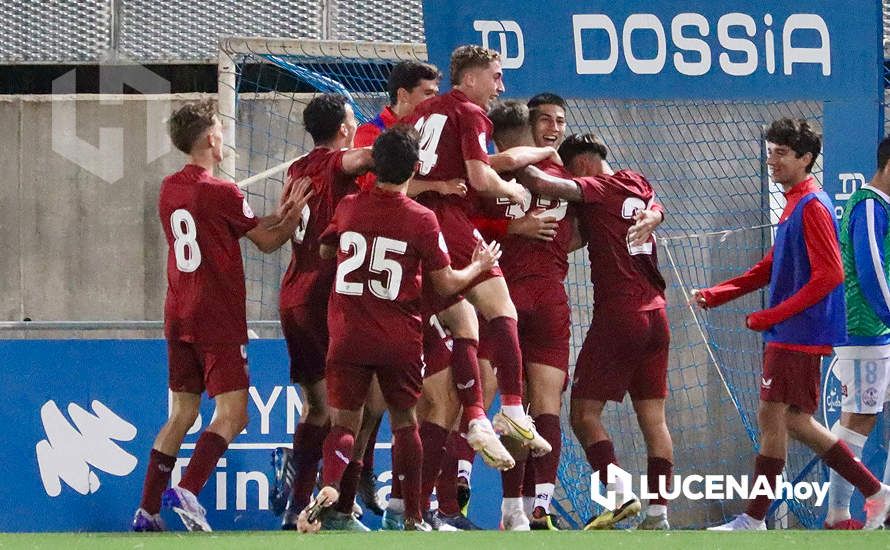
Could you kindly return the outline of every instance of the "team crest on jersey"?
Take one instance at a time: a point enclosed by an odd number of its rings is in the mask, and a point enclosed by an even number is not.
[[[243,201],[242,208],[244,216],[248,218],[254,218],[254,214],[248,202],[246,196]]]

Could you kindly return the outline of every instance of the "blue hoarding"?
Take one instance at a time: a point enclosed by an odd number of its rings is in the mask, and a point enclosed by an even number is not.
[[[132,515],[139,502],[148,455],[155,436],[166,419],[168,412],[166,342],[154,340],[79,340],[27,341],[0,341],[0,360],[4,366],[0,378],[6,396],[1,403],[4,476],[0,493],[0,531],[118,531],[128,529]],[[283,340],[254,340],[248,346],[250,372],[249,425],[225,453],[200,496],[214,529],[277,529],[280,521],[269,510],[268,494],[273,482],[270,462],[272,448],[290,446],[302,403],[298,390],[287,383],[288,357]],[[473,519],[486,527],[496,528],[499,518],[499,477],[494,471],[480,466],[473,478],[477,488],[471,512]],[[378,494],[389,495],[391,474],[389,423],[383,422],[375,456]],[[201,415],[186,438],[172,477],[179,479],[201,431],[213,416],[213,402],[205,398]],[[363,520],[372,528],[379,527],[379,519],[368,512]],[[164,518],[173,529],[182,529],[174,514]]]

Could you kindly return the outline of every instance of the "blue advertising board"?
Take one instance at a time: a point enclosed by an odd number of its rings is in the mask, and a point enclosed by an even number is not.
[[[101,340],[15,341],[0,341],[0,380],[6,396],[1,403],[4,476],[0,493],[0,531],[126,531],[139,502],[150,446],[168,414],[166,343],[158,340]],[[269,495],[273,480],[270,462],[273,448],[290,445],[302,404],[298,390],[288,383],[288,357],[283,340],[253,340],[248,347],[250,372],[249,425],[227,450],[199,497],[214,529],[270,530],[279,528],[281,520],[269,511]],[[482,525],[496,529],[500,517],[499,476],[492,469],[477,467],[473,484],[481,489],[474,493],[471,517]],[[388,497],[391,477],[390,430],[385,420],[379,432],[375,461],[378,495]],[[172,477],[178,481],[201,432],[213,416],[213,402],[205,398],[201,415],[186,437]],[[367,511],[363,520],[370,528],[379,528],[379,518]],[[171,528],[181,529],[180,521],[173,514],[164,517]]]
[[[823,0],[798,3],[775,0],[694,2],[689,0],[620,0],[604,3],[575,0],[552,2],[539,0],[454,2],[450,0],[424,0],[424,20],[429,59],[440,67],[448,67],[450,52],[460,44],[479,44],[501,51],[507,96],[526,97],[547,90],[567,97],[675,100],[721,99],[755,101],[815,100],[824,102],[824,187],[838,203],[841,214],[844,200],[875,170],[875,148],[883,132],[883,78],[882,9],[880,0],[862,0],[852,10],[849,3]]]

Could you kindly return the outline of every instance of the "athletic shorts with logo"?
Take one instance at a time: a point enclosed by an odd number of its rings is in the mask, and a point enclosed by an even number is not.
[[[760,382],[760,401],[777,402],[791,405],[808,414],[814,414],[818,407],[818,399],[821,376],[822,355],[780,347],[771,343],[766,346],[763,359],[763,369]]]
[[[881,346],[844,346],[835,348],[835,356],[831,365],[831,371],[842,385],[842,411],[863,414],[877,414],[883,411],[884,403],[887,399],[888,384],[890,380],[890,344]]]

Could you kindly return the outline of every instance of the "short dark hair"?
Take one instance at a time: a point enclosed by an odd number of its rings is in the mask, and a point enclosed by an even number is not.
[[[890,137],[885,137],[880,143],[877,150],[877,167],[879,171],[884,169],[887,165],[888,161],[890,161]]]
[[[586,134],[573,134],[565,138],[558,150],[560,157],[567,167],[578,155],[590,153],[598,155],[604,161],[607,157],[608,151],[606,146],[599,139],[596,135],[590,133]]]
[[[326,142],[332,139],[336,134],[345,120],[346,116],[345,106],[347,102],[345,95],[333,93],[326,93],[317,96],[310,101],[303,112],[303,119],[305,128],[316,144]]]
[[[216,116],[216,108],[214,103],[210,98],[200,101],[187,103],[175,111],[168,120],[168,132],[175,147],[186,154],[190,154],[193,147],[200,136],[215,124]]]
[[[795,153],[798,159],[808,152],[812,154],[812,159],[806,168],[806,172],[810,173],[821,151],[821,135],[812,129],[807,121],[803,119],[782,118],[771,123],[766,132],[766,140],[771,143],[790,147]]]
[[[430,64],[416,61],[402,61],[395,65],[392,69],[387,82],[387,89],[389,96],[391,105],[396,105],[398,98],[397,94],[399,89],[405,89],[409,92],[419,85],[422,80],[432,80],[439,81],[442,75],[436,67]]]
[[[560,96],[554,93],[544,92],[536,95],[527,101],[527,105],[529,109],[534,109],[542,105],[556,105],[565,109],[566,104],[565,100]]]
[[[507,100],[509,101],[499,102],[488,111],[488,116],[493,125],[493,133],[492,138],[497,141],[504,134],[521,130],[527,129],[529,125],[529,109],[523,102],[515,100]]]
[[[413,127],[403,124],[397,124],[380,134],[374,142],[372,152],[378,182],[384,183],[400,184],[406,181],[412,176],[419,158],[419,135]]]
[[[555,105],[565,110],[566,108],[566,102],[562,97],[554,93],[544,92],[536,95],[527,101],[527,105],[530,111],[530,119],[533,123],[537,118],[539,113],[538,108],[544,105]]]
[[[468,70],[475,68],[487,68],[491,62],[495,61],[500,59],[500,53],[496,51],[476,45],[464,45],[456,48],[452,53],[450,63],[450,78],[452,86],[460,85],[464,73]]]

